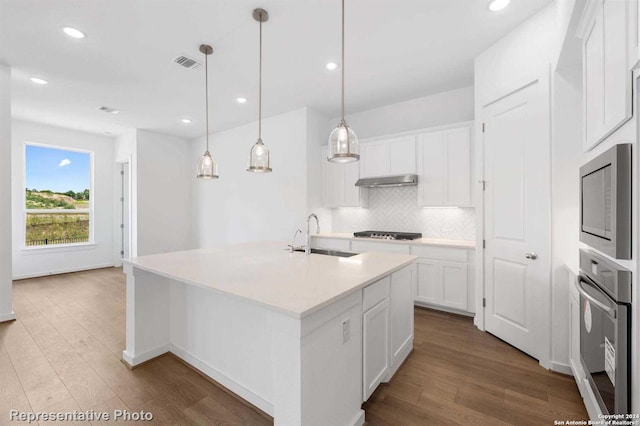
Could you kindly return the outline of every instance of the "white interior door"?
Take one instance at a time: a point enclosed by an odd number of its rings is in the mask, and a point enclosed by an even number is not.
[[[485,329],[495,335],[537,359],[544,365],[549,359],[550,274],[550,155],[548,78],[543,78],[520,88],[483,108],[484,136],[485,213],[484,217],[486,248],[484,253]]]

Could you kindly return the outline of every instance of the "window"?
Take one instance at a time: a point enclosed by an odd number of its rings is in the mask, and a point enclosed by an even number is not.
[[[33,144],[26,144],[25,152],[25,247],[36,247],[91,243],[93,239],[93,202],[92,181],[93,153]]]

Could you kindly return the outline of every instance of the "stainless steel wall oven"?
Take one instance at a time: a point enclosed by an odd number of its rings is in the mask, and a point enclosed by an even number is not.
[[[630,414],[631,406],[631,272],[590,251],[580,250],[580,275],[576,284],[580,295],[580,355],[587,379],[603,414]]]

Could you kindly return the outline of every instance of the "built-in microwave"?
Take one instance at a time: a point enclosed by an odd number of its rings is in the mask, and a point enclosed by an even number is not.
[[[621,259],[631,259],[631,188],[632,184],[631,169],[631,144],[617,144],[584,165],[580,169],[580,240],[586,244],[614,258]]]

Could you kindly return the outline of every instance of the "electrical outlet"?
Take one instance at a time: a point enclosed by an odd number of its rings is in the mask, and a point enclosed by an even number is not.
[[[343,343],[343,344],[347,342],[350,338],[350,319],[347,319],[342,322]]]

